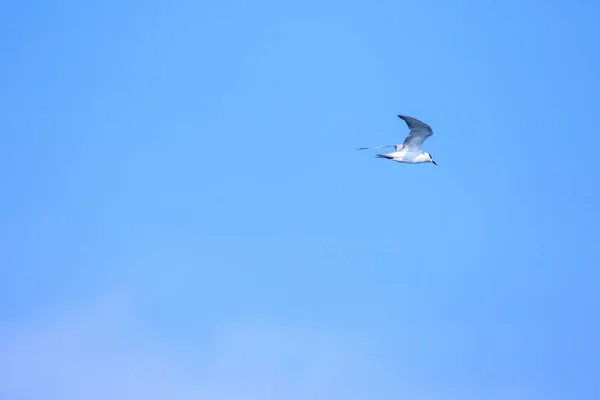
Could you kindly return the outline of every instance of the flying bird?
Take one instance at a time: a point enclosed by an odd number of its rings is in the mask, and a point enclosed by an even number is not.
[[[394,147],[396,151],[385,154],[376,154],[376,158],[384,158],[403,163],[425,163],[430,162],[437,166],[430,153],[422,151],[423,144],[427,138],[434,134],[430,126],[423,122],[409,116],[398,115],[399,118],[405,121],[410,131],[403,144],[391,145],[385,145],[370,147],[362,147],[357,150],[373,149],[378,148]]]

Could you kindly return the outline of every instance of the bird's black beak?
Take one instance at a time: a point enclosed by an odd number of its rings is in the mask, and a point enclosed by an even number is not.
[[[437,163],[435,161],[431,160],[432,163],[437,166]]]

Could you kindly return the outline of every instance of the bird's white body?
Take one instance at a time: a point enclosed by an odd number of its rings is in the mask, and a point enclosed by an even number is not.
[[[410,130],[409,134],[401,145],[390,145],[378,146],[367,148],[360,148],[359,150],[388,147],[394,147],[396,151],[385,154],[377,154],[376,157],[389,159],[396,162],[413,164],[426,163],[430,162],[437,165],[433,160],[431,154],[422,151],[422,147],[425,140],[434,133],[430,126],[414,118],[401,115],[397,115],[400,119],[404,120]]]
[[[400,150],[385,154],[378,154],[377,157],[380,158],[385,158],[394,161],[402,163],[410,163],[414,164],[421,163],[427,163],[433,161],[429,153],[423,153],[415,155],[415,154],[409,151],[409,149],[402,149]]]

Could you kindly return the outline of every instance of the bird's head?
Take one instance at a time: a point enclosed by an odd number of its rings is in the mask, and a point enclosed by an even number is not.
[[[437,164],[433,159],[431,154],[430,153],[426,153],[426,154],[428,157],[430,162],[437,166]]]

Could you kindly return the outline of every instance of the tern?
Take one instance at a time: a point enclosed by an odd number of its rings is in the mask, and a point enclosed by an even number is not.
[[[370,147],[362,147],[357,150],[373,149],[378,148],[394,147],[396,151],[385,154],[377,154],[376,157],[388,159],[402,163],[411,163],[413,164],[430,162],[437,166],[430,153],[422,151],[423,144],[427,138],[434,134],[430,126],[423,122],[414,118],[402,115],[398,115],[399,118],[405,121],[410,131],[403,144],[391,145],[386,145]]]

